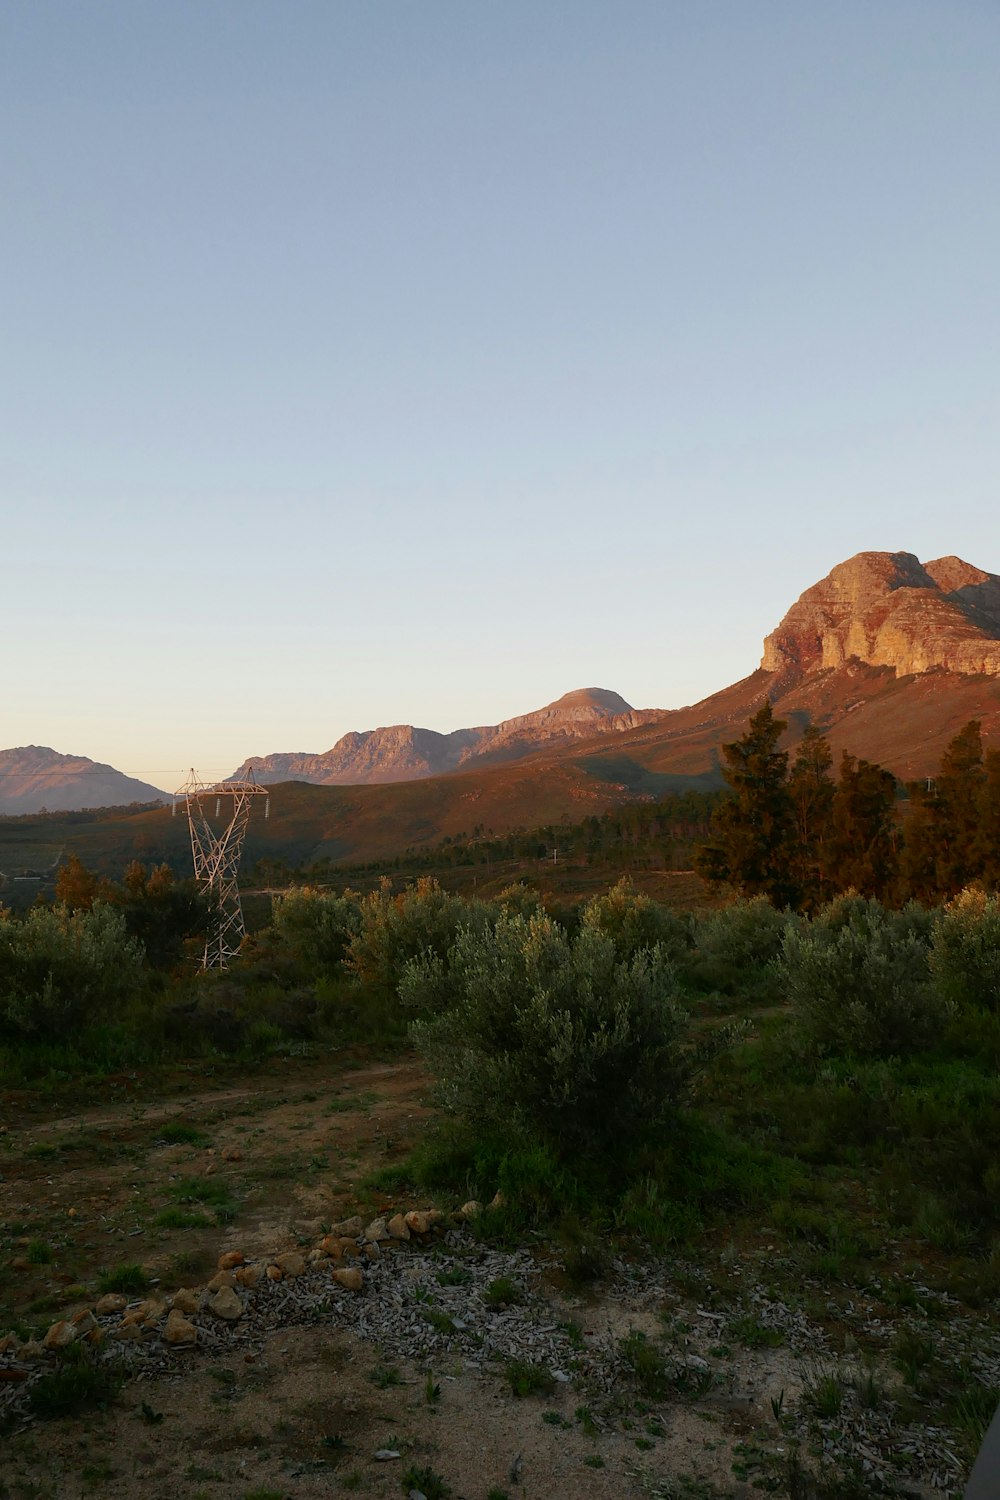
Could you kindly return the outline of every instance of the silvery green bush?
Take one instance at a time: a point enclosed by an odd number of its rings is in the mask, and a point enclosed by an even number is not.
[[[275,904],[272,926],[279,939],[290,947],[302,962],[318,973],[332,975],[340,971],[352,940],[361,928],[361,898],[351,891],[338,895],[308,887],[292,889]]]
[[[432,1015],[413,1024],[412,1035],[438,1081],[442,1105],[478,1131],[544,1141],[562,1155],[620,1150],[668,1120],[682,1095],[691,1071],[687,1015],[678,1004],[675,972],[662,948],[641,951],[631,960],[621,960],[611,937],[590,925],[573,938],[548,917],[504,914],[490,928],[460,930],[446,962],[429,953],[408,963],[399,989],[404,1002]]]
[[[869,902],[840,926],[818,919],[808,926],[790,927],[784,936],[781,955],[775,966],[776,976],[798,1014],[806,1038],[818,1052],[873,1057],[902,1056],[936,1044],[942,1037],[951,1010],[931,981],[928,943],[896,913],[888,913],[875,902]]]
[[[581,929],[599,931],[612,939],[619,959],[631,959],[644,949],[650,949],[658,945],[674,961],[682,961],[691,945],[689,922],[642,893],[636,892],[627,878],[623,878],[610,890],[593,898],[584,906],[581,917]]]
[[[378,890],[361,900],[360,926],[351,938],[345,966],[361,979],[381,985],[387,992],[395,991],[410,960],[428,952],[445,959],[461,928],[483,929],[494,915],[485,903],[466,900],[442,889],[433,877],[424,877],[395,895],[390,880],[384,877]]]
[[[945,907],[934,928],[930,964],[936,983],[943,996],[959,1006],[1000,1014],[1000,898],[977,888],[966,888]]]
[[[0,1030],[23,1038],[56,1039],[89,1023],[111,1019],[144,984],[142,944],[128,934],[123,914],[98,902],[89,910],[70,911],[64,906],[32,908],[20,922],[3,913],[0,919]]]

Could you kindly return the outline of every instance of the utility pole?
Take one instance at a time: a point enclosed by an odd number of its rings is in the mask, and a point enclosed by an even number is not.
[[[226,780],[215,783],[200,782],[192,768],[190,780],[175,793],[173,807],[175,814],[179,799],[183,798],[188,818],[195,879],[210,902],[212,923],[206,940],[202,968],[226,970],[246,934],[238,884],[239,865],[254,797],[265,796],[265,818],[269,817],[269,792],[250,776],[244,780]],[[218,820],[225,816],[227,821],[213,828],[211,816]],[[214,801],[214,815],[209,811]]]

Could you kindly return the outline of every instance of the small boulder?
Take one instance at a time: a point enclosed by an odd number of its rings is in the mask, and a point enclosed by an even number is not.
[[[405,1214],[405,1222],[411,1233],[422,1235],[429,1233],[434,1222],[428,1212],[424,1211],[411,1210]]]
[[[164,1338],[168,1343],[180,1345],[195,1345],[198,1340],[198,1331],[195,1325],[175,1307],[168,1314],[164,1330]]]
[[[166,1315],[166,1305],[154,1299],[146,1299],[126,1311],[123,1317],[123,1324],[130,1325],[137,1324],[152,1325],[160,1321]]]
[[[401,1240],[410,1240],[410,1230],[402,1213],[397,1213],[387,1223],[389,1238]]]
[[[466,1220],[472,1220],[479,1216],[482,1211],[482,1204],[477,1200],[468,1200],[459,1210],[459,1216]]]
[[[283,1278],[283,1274],[280,1269],[276,1264],[269,1264],[266,1269],[267,1278],[273,1282],[280,1282]]]
[[[217,1263],[217,1271],[223,1271],[231,1270],[244,1263],[244,1256],[242,1252],[234,1250],[220,1254]]]
[[[191,1289],[183,1286],[175,1292],[171,1300],[171,1310],[183,1315],[188,1316],[197,1311],[199,1304],[199,1296]]]
[[[276,1256],[274,1262],[281,1271],[284,1277],[291,1279],[304,1274],[306,1269],[306,1263],[302,1254],[296,1251],[289,1251]]]
[[[336,1236],[357,1239],[364,1233],[364,1225],[360,1216],[356,1215],[331,1226],[331,1234]]]
[[[216,1273],[207,1284],[207,1290],[213,1293],[227,1287],[232,1288],[236,1284],[234,1274],[228,1270],[222,1270]]]
[[[96,1304],[94,1310],[97,1316],[105,1316],[121,1312],[128,1306],[128,1298],[120,1293],[107,1293],[100,1298]]]
[[[43,1359],[46,1354],[42,1344],[36,1340],[28,1340],[19,1346],[17,1354],[19,1363],[36,1363]]]
[[[363,1255],[370,1261],[376,1261],[381,1259],[381,1249],[379,1243],[375,1242],[365,1243]]]
[[[71,1323],[65,1320],[60,1320],[50,1326],[43,1340],[43,1348],[50,1350],[57,1350],[65,1348],[77,1338],[77,1330]]]
[[[380,1216],[373,1220],[364,1231],[364,1238],[370,1242],[381,1242],[390,1238],[386,1219]]]
[[[263,1272],[259,1265],[243,1265],[236,1270],[234,1274],[238,1284],[246,1288],[252,1288],[257,1285]]]
[[[76,1331],[77,1336],[81,1337],[95,1330],[98,1326],[95,1316],[89,1309],[84,1309],[76,1314],[71,1320],[72,1325]]]
[[[236,1321],[243,1315],[243,1305],[234,1290],[230,1287],[222,1287],[207,1303],[207,1309],[216,1316],[228,1321]]]
[[[228,1146],[223,1149],[221,1155],[223,1161],[230,1162],[237,1162],[243,1160],[243,1153],[237,1146]]]
[[[362,1271],[357,1268],[338,1268],[332,1269],[332,1279],[347,1290],[359,1292],[364,1288],[364,1277]]]

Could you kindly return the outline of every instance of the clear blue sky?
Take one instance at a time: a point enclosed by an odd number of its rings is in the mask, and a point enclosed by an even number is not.
[[[170,787],[184,766],[222,775],[251,753],[328,747],[346,730],[407,721],[445,730],[525,712],[577,686],[610,686],[641,707],[694,702],[755,668],[763,637],[797,594],[845,557],[868,547],[960,556],[1000,572],[1000,9],[994,0],[604,0],[353,0],[6,0],[0,14],[0,493],[5,550],[0,748],[32,742],[91,756]]]

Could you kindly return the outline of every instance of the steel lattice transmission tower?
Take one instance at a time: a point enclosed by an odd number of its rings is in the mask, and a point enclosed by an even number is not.
[[[174,796],[174,811],[183,797],[188,817],[195,878],[211,904],[213,925],[206,940],[202,967],[226,969],[231,958],[236,954],[245,935],[245,927],[238,885],[238,870],[247,827],[255,797],[265,796],[265,818],[269,813],[269,796],[267,788],[258,785],[253,778],[206,783],[200,782],[193,768],[189,780]],[[209,810],[214,801],[214,827]]]

